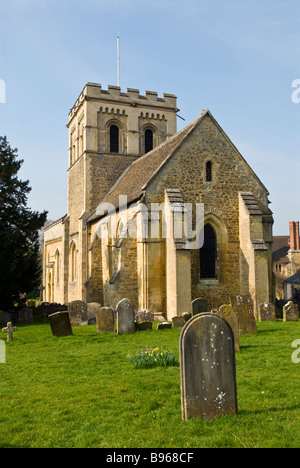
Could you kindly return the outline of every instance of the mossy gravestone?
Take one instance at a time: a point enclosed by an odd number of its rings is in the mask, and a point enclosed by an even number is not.
[[[184,420],[196,417],[211,419],[229,413],[237,414],[237,397],[234,340],[232,329],[225,320],[215,314],[204,313],[191,318],[182,329],[180,340],[181,399],[182,403],[182,416]]]
[[[99,333],[106,332],[113,333],[115,332],[115,328],[114,311],[112,308],[108,307],[101,307],[99,311],[97,312],[96,317],[97,329]]]
[[[230,297],[230,302],[233,309],[238,318],[239,324],[239,335],[249,334],[253,334],[257,333],[256,321],[255,321],[253,300],[250,296],[246,295],[239,295]]]

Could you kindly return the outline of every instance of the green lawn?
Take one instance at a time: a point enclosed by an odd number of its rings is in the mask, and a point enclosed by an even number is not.
[[[12,343],[6,343],[6,364],[0,364],[0,447],[94,447],[123,448],[128,447],[171,448],[224,447],[300,447],[300,396],[299,387],[300,365],[292,362],[292,342],[300,337],[300,323],[283,323],[279,321],[258,324],[259,334],[241,337],[241,352],[236,354],[239,413],[210,421],[194,419],[186,423],[181,420],[180,372],[179,366],[144,369],[135,369],[126,356],[144,348],[161,347],[172,352],[179,358],[179,343],[180,329],[142,331],[134,335],[114,336],[110,334],[98,334],[95,326],[73,328],[74,336],[59,338],[53,337],[49,325],[38,321],[32,326],[19,326]],[[0,339],[5,340],[7,336],[0,331]]]

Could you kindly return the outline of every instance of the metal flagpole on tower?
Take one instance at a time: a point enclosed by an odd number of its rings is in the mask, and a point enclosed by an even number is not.
[[[120,36],[119,38],[119,34],[118,32],[117,41],[117,66],[118,82],[118,87],[120,87],[120,51],[119,42]]]

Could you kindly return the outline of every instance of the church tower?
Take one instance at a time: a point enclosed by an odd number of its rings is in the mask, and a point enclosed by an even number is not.
[[[96,208],[126,169],[137,159],[142,155],[150,151],[177,132],[177,100],[175,95],[165,94],[160,98],[156,92],[146,91],[144,96],[136,89],[128,89],[123,93],[120,87],[110,86],[105,91],[100,84],[88,83],[83,90],[70,112],[68,125],[69,133],[68,194],[68,211],[67,215],[69,247],[71,254],[67,255],[76,266],[65,267],[69,274],[68,301],[80,298],[84,299],[85,268],[86,258],[85,220]]]

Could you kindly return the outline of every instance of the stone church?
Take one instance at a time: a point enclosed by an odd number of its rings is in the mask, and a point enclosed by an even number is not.
[[[272,235],[273,217],[269,208],[268,191],[209,111],[205,109],[196,120],[177,133],[177,98],[170,93],[158,98],[157,93],[148,91],[142,96],[137,88],[124,91],[114,85],[103,90],[100,84],[87,83],[69,114],[68,206],[66,215],[44,230],[44,301],[63,303],[79,300],[115,307],[118,301],[125,297],[132,301],[136,310],[148,310],[167,319],[191,310],[191,301],[198,297],[206,299],[209,311],[229,302],[230,295],[251,295],[255,304],[273,301],[272,272]],[[200,229],[197,225],[196,207],[202,207]],[[185,230],[188,213],[192,230]],[[192,236],[201,237],[201,243],[193,242]]]

